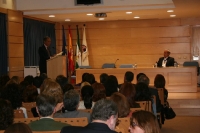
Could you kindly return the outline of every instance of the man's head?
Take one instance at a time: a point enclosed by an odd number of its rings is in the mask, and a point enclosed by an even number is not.
[[[47,36],[43,38],[43,41],[46,46],[49,47],[51,43],[51,38]]]
[[[134,76],[133,72],[129,71],[128,70],[125,74],[124,78],[124,82],[130,82],[131,84],[132,80],[133,82]]]
[[[93,110],[91,115],[92,119],[93,122],[97,122],[99,121],[103,122],[108,125],[108,127],[112,130],[116,129],[115,128],[116,123],[118,115],[118,110],[117,106],[113,101],[106,99],[102,99],[98,101],[94,104]]]
[[[73,111],[77,110],[79,104],[80,98],[80,97],[77,91],[75,90],[71,90],[67,91],[64,95],[63,103],[64,103],[65,110],[69,111]]]
[[[138,80],[138,83],[143,82],[141,83],[145,83],[148,87],[149,85],[150,81],[148,77],[145,75],[141,75]]]
[[[170,53],[170,51],[168,50],[164,50],[164,58],[169,57]]]
[[[51,118],[56,111],[55,109],[56,105],[56,101],[54,97],[48,95],[42,94],[41,94],[37,97],[36,102],[36,108],[39,115],[39,116],[44,117],[51,116]]]

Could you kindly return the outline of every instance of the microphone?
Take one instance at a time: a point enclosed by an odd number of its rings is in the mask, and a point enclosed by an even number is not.
[[[116,68],[116,62],[120,59],[116,59],[116,60],[114,64],[114,68]]]

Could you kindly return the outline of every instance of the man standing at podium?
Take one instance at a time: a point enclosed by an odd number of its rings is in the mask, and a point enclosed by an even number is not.
[[[165,67],[174,66],[174,61],[175,63],[174,58],[170,57],[169,58],[170,52],[169,50],[164,50],[164,57],[159,58],[159,60],[157,64],[158,67]]]
[[[44,44],[40,47],[39,48],[39,52],[38,50],[39,54],[39,66],[40,74],[47,73],[47,64],[46,62],[49,58],[50,60],[51,54],[51,53],[49,49],[49,47],[51,43],[51,38],[47,36],[43,38],[43,40]]]

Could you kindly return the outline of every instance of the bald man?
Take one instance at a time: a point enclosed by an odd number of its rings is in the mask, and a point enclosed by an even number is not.
[[[158,67],[165,67],[174,66],[174,61],[175,63],[174,58],[170,57],[169,58],[170,52],[169,50],[164,50],[164,57],[159,58],[159,60],[157,64]]]

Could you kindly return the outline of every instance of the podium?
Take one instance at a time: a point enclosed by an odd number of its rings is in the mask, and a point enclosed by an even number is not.
[[[67,69],[66,56],[62,56],[61,55],[53,57],[51,59],[47,60],[47,73],[48,77],[52,79],[57,79],[55,78],[59,75],[64,75],[66,78],[67,74]]]

